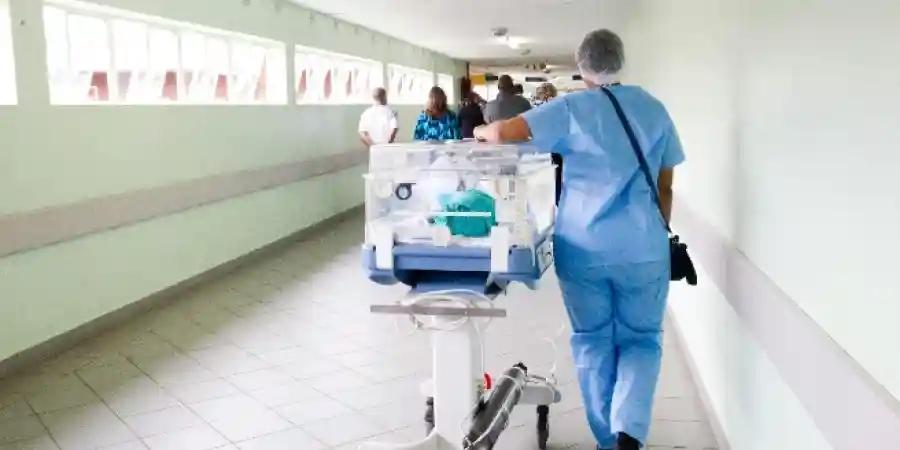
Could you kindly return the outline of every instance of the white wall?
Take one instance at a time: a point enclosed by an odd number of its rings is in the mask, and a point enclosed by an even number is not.
[[[870,372],[900,399],[900,285],[895,280],[900,267],[900,235],[900,191],[895,180],[900,158],[900,111],[895,103],[900,97],[900,3],[891,0],[854,2],[818,2],[818,7],[786,8],[779,2],[765,2],[749,14],[744,50],[747,59],[741,109],[746,125],[742,165],[743,173],[741,248]],[[750,63],[758,60],[769,60],[764,67]]]
[[[681,134],[689,160],[677,173],[678,201],[687,205],[728,239],[802,308],[828,335],[894,396],[900,398],[900,285],[895,281],[900,268],[900,194],[895,175],[900,164],[900,28],[900,2],[886,0],[846,1],[641,0],[622,27],[628,58],[626,81],[642,84],[667,103]],[[816,450],[830,448],[805,411],[724,298],[706,276],[706,287],[674,291],[672,309],[688,337],[690,351],[697,362],[734,449],[792,448]],[[792,446],[777,440],[789,436]]]

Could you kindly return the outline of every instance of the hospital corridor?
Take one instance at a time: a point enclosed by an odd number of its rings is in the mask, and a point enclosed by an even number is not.
[[[431,356],[427,335],[411,333],[406,318],[373,320],[362,304],[393,301],[404,294],[402,288],[374,287],[358,274],[358,243],[363,222],[355,215],[223,276],[197,286],[134,319],[85,342],[23,374],[3,381],[5,394],[2,436],[9,444],[2,448],[143,448],[354,449],[367,438],[408,441],[423,437],[425,403],[418,391],[419,380],[430,376]],[[489,327],[487,370],[493,374],[522,359],[546,371],[556,363],[565,399],[551,414],[555,449],[593,449],[593,441],[585,424],[566,338],[558,338],[559,355],[544,338],[556,338],[565,316],[550,282],[541,291],[514,290],[523,302],[503,304],[510,309],[510,317]],[[705,450],[718,448],[675,336],[666,334],[666,365],[660,383],[650,448],[667,450],[677,448]],[[534,410],[518,410],[498,449],[534,448]]]
[[[895,179],[900,156],[900,3],[890,0],[682,0],[0,0],[0,450],[900,450],[900,236],[900,192]]]

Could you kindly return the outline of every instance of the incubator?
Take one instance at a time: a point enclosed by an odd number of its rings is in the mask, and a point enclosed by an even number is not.
[[[366,195],[366,265],[373,280],[382,283],[403,282],[415,288],[433,271],[466,272],[468,287],[483,290],[504,287],[510,280],[533,284],[552,261],[551,235],[555,216],[555,172],[550,156],[538,153],[528,145],[491,145],[470,141],[448,143],[415,143],[372,146],[370,153],[369,173],[365,175]]]
[[[521,362],[510,361],[513,366],[502,374],[485,374],[484,331],[491,320],[507,316],[494,302],[512,281],[533,287],[553,261],[552,237],[555,215],[555,170],[550,157],[527,145],[491,145],[466,141],[441,143],[420,143],[372,146],[370,156],[369,173],[365,175],[366,203],[365,242],[362,249],[364,267],[373,281],[384,284],[404,283],[410,287],[410,295],[392,304],[371,305],[372,313],[394,314],[409,318],[417,330],[432,332],[432,379],[424,382],[426,436],[419,442],[393,444],[370,442],[359,448],[366,450],[491,450],[505,429],[515,406],[536,405],[537,448],[545,449],[549,436],[548,417],[551,405],[562,400],[554,378],[535,375]],[[495,387],[486,381],[496,378]]]

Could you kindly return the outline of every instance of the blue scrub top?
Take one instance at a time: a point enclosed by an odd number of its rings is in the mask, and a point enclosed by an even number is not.
[[[556,226],[556,256],[559,261],[577,261],[581,264],[613,264],[663,261],[669,258],[667,233],[664,222],[641,170],[626,133],[610,101],[600,89],[590,89],[560,97],[522,115],[530,127],[535,147],[561,154],[564,162],[563,186]],[[610,88],[621,104],[642,148],[656,182],[661,168],[672,168],[685,160],[684,153],[674,125],[662,103],[640,87],[616,85]]]

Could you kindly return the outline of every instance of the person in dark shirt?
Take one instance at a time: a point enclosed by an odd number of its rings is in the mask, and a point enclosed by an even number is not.
[[[515,117],[531,108],[530,102],[523,97],[516,94],[513,79],[508,75],[503,75],[499,77],[497,88],[499,92],[496,99],[488,103],[484,110],[484,114],[486,122],[490,123]]]
[[[471,80],[467,78],[462,78],[460,85],[461,98],[459,106],[458,117],[460,125],[462,138],[474,138],[473,131],[475,127],[485,124],[482,108],[484,101],[476,93],[472,91]]]

